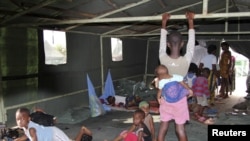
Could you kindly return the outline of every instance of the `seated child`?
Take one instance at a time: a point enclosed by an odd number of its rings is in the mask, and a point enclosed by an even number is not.
[[[150,109],[150,106],[148,102],[146,101],[141,101],[139,104],[139,108],[145,112],[145,116],[144,123],[150,131],[151,133],[151,134],[153,141],[156,141],[155,135],[155,131],[154,122],[152,115],[149,113]]]
[[[113,141],[152,141],[152,137],[150,131],[147,127],[144,122],[145,116],[145,112],[140,109],[139,109],[135,111],[133,115],[133,123],[129,130],[127,130],[123,131],[120,135],[116,137]]]
[[[22,128],[24,132],[24,135],[14,140],[17,141],[23,141],[28,139],[31,141],[70,141],[69,137],[61,130],[55,126],[43,126],[33,122],[33,121],[30,120],[30,113],[29,109],[25,108],[18,108],[16,112],[16,122],[19,128]]]
[[[83,126],[82,126],[80,130],[75,139],[75,141],[92,141],[92,133],[87,127]]]

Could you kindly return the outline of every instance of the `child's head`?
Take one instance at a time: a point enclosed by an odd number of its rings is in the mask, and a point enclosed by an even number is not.
[[[188,71],[189,73],[193,73],[197,74],[198,70],[198,66],[194,63],[190,63],[189,70]]]
[[[145,116],[145,112],[143,110],[139,109],[135,111],[133,115],[133,124],[137,126],[138,125],[142,123],[143,123]]]
[[[203,68],[202,71],[202,76],[206,77],[207,79],[209,77],[210,73],[210,69],[208,68]]]
[[[163,77],[161,76],[168,75],[168,70],[166,66],[164,65],[160,65],[156,67],[155,71],[155,75],[160,79]]]
[[[222,42],[221,45],[222,50],[226,51],[229,50],[229,44],[226,42]]]
[[[148,102],[146,101],[141,101],[139,104],[139,108],[145,112],[146,115],[149,111],[150,109],[150,106]]]
[[[182,39],[182,36],[180,32],[174,30],[169,34],[168,39],[168,47],[169,47],[171,52],[174,51],[179,52],[179,54],[182,47],[183,47],[184,43]]]
[[[19,128],[20,127],[26,127],[26,129],[30,120],[30,113],[29,109],[25,108],[19,108],[16,112],[16,122]]]
[[[207,50],[208,54],[215,54],[217,49],[217,46],[212,44],[208,46]]]

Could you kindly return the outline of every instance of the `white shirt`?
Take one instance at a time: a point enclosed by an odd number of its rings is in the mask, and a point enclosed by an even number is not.
[[[207,54],[207,49],[206,48],[199,45],[197,45],[196,47],[195,45],[194,54],[191,62],[195,63],[199,68],[200,63],[202,58],[206,56],[208,53]]]
[[[201,63],[203,63],[203,68],[210,68],[208,69],[212,70],[212,66],[213,64],[217,64],[217,60],[216,56],[212,54],[210,54],[206,55],[206,56],[202,58]]]

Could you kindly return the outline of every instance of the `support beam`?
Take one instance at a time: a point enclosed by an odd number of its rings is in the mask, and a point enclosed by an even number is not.
[[[14,19],[26,14],[33,11],[45,6],[46,6],[59,0],[48,0],[43,2],[39,4],[37,4],[37,5],[26,10],[18,13],[2,21],[0,24],[2,24]]]
[[[118,13],[127,9],[132,8],[145,3],[149,2],[151,0],[144,0],[134,3],[128,5],[118,9],[112,11],[96,17],[92,19],[100,19],[104,17],[110,16],[110,15]],[[80,25],[76,25],[71,27],[69,27],[65,30],[69,30],[72,29],[81,25],[80,23]]]
[[[202,3],[203,2],[199,2],[192,4],[181,7],[170,11],[167,13],[173,13],[181,10],[186,9],[190,7],[198,5]],[[142,23],[140,22],[130,25],[125,26],[112,30],[105,33],[102,34],[105,35],[106,35],[114,32],[128,28],[139,23]],[[163,15],[161,14],[157,15],[159,16]]]
[[[240,32],[195,32],[196,35],[236,35],[240,34],[238,35],[246,34],[250,34],[250,31],[242,31]],[[134,36],[132,37],[143,36],[158,36],[161,34],[159,33],[152,33],[148,34],[132,34],[116,35],[106,35],[102,37],[128,37],[132,36],[130,37]],[[188,32],[180,32],[183,34],[188,34]]]
[[[92,23],[109,23],[113,22],[114,23],[123,22],[127,22],[150,21],[160,21],[162,18],[162,16],[144,16],[140,17],[124,17],[112,18],[94,19],[75,20],[71,20],[58,22],[44,23],[36,23],[30,24],[34,26],[45,25],[55,25],[70,24],[74,24],[79,23],[77,24]],[[195,19],[203,19],[220,18],[224,18],[243,17],[249,17],[250,13],[250,12],[233,12],[229,13],[210,13],[206,15],[201,14],[197,14],[195,15]],[[185,14],[181,15],[171,15],[171,19],[174,20],[186,19],[186,18]],[[23,24],[17,24],[16,26],[21,25]],[[28,25],[26,24],[25,24],[26,26]]]
[[[205,15],[208,13],[208,0],[203,0],[203,10],[202,14]]]

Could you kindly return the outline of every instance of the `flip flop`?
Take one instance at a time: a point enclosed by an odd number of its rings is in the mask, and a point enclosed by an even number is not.
[[[199,117],[198,121],[203,123],[204,122],[206,121],[206,118],[204,117]]]
[[[214,120],[212,118],[208,118],[208,119],[204,121],[204,124],[210,125],[214,124]]]

